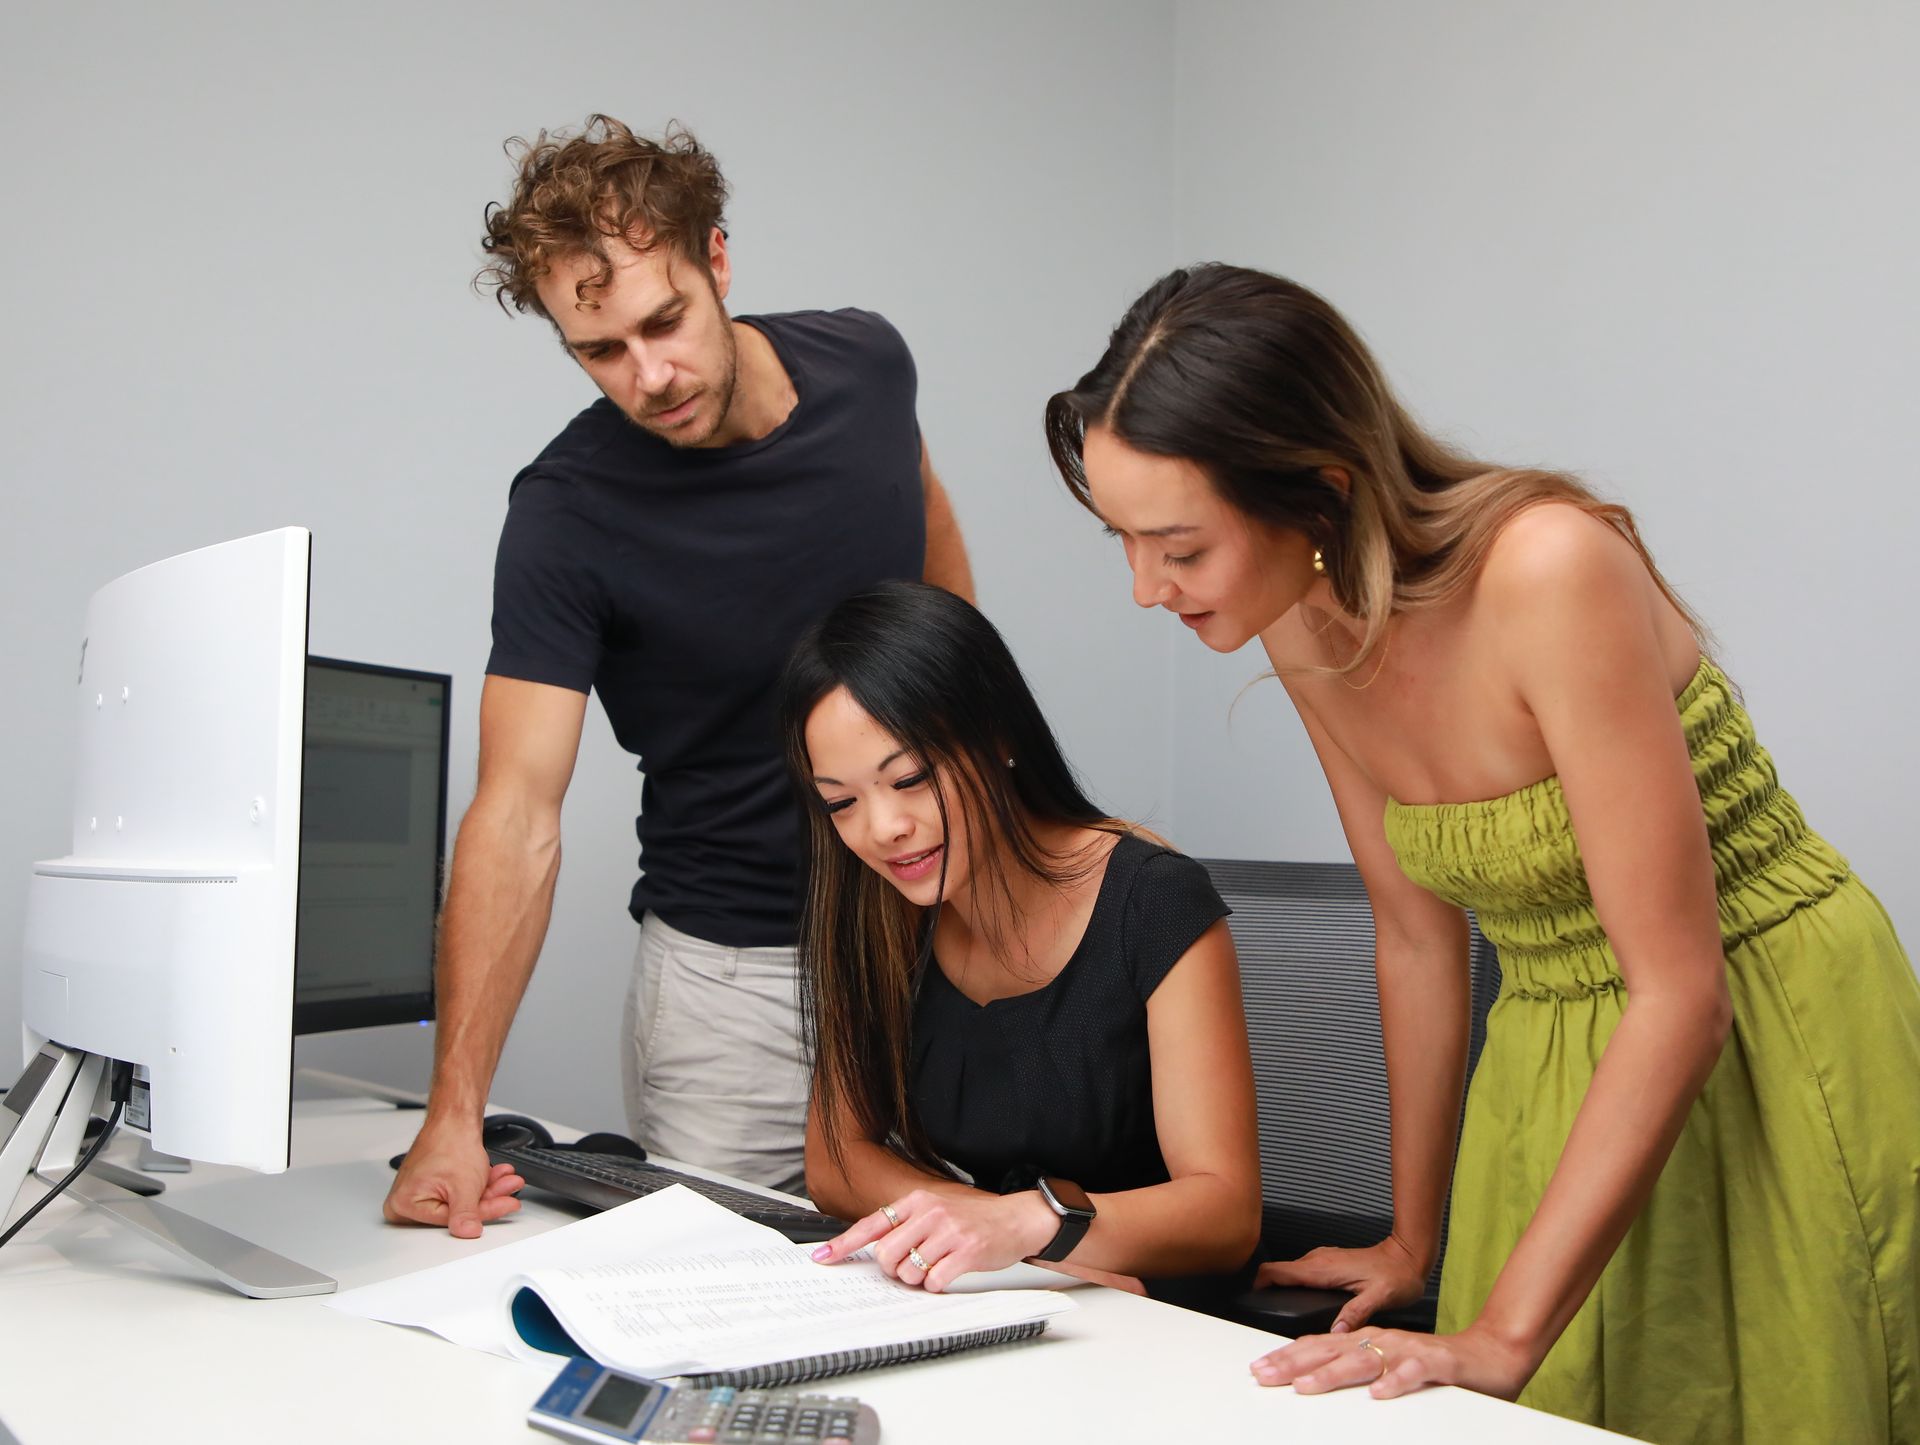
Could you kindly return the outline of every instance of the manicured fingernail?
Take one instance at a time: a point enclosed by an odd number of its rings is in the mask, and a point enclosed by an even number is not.
[[[811,1258],[815,1261],[823,1261],[831,1255],[832,1249],[830,1244],[822,1244],[811,1252]]]
[[[1350,1327],[1345,1321],[1336,1321],[1331,1330],[1332,1333],[1343,1333],[1350,1331]]]

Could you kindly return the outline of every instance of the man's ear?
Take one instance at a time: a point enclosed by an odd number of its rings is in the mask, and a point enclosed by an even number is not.
[[[718,299],[724,301],[730,289],[731,273],[726,232],[716,226],[711,232],[708,249],[708,265],[715,293]]]

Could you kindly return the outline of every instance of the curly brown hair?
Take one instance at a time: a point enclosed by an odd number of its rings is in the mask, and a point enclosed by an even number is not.
[[[615,237],[643,253],[666,245],[710,276],[709,239],[714,229],[723,227],[728,188],[714,156],[680,123],[670,123],[660,141],[637,136],[619,120],[595,112],[577,135],[541,131],[532,143],[515,136],[504,147],[519,167],[511,201],[488,203],[482,248],[490,259],[474,278],[476,289],[492,288],[501,307],[550,317],[535,288],[557,260],[584,255],[599,261],[599,270],[574,287],[580,305],[594,307],[588,293],[611,283],[613,268],[605,243]]]

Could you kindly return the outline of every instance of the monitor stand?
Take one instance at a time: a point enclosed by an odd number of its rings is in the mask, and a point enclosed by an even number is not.
[[[51,1043],[44,1045],[0,1103],[0,1128],[9,1130],[0,1141],[0,1207],[9,1219],[29,1172],[60,1178],[72,1167],[108,1063],[103,1057]],[[186,1258],[236,1292],[254,1298],[279,1298],[334,1292],[335,1280],[163,1204],[129,1196],[107,1183],[81,1175],[68,1191]]]
[[[148,1173],[191,1173],[192,1163],[188,1159],[162,1152],[153,1148],[150,1141],[142,1140],[137,1166],[139,1170]]]

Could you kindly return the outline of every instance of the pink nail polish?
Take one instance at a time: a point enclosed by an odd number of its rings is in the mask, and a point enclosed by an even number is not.
[[[831,1255],[831,1245],[823,1244],[811,1252],[811,1258],[816,1262],[823,1261]]]

